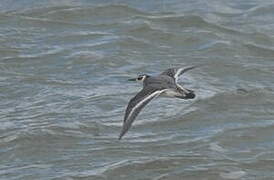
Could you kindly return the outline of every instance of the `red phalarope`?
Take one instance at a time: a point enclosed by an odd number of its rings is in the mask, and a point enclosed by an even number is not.
[[[183,87],[177,83],[179,76],[187,71],[192,69],[196,67],[196,66],[186,68],[171,68],[166,70],[157,76],[150,76],[146,74],[139,75],[138,77],[133,79],[129,79],[129,81],[139,81],[143,83],[143,89],[134,97],[130,100],[126,109],[123,124],[122,130],[119,137],[119,141],[129,129],[137,116],[143,108],[146,105],[153,99],[159,96],[168,97],[178,98],[183,99],[191,99],[195,98],[194,90],[187,89]]]

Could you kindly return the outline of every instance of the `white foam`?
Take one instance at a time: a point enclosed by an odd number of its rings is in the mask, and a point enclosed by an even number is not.
[[[220,176],[225,179],[238,179],[244,176],[245,174],[246,176],[246,172],[244,171],[230,171],[232,172],[224,173],[220,173]]]
[[[217,143],[215,141],[214,143],[210,143],[210,148],[209,146],[210,150],[220,152],[224,152],[228,151],[225,149]]]

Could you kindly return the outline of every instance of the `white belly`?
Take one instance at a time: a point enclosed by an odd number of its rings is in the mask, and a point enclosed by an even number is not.
[[[164,91],[161,95],[163,97],[169,97],[182,96],[180,93],[172,89]]]

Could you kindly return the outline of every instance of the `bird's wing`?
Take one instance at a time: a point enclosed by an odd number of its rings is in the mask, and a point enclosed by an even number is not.
[[[134,97],[129,101],[125,114],[124,118],[123,127],[119,137],[120,140],[124,134],[128,131],[132,124],[134,120],[143,108],[146,105],[154,98],[158,96],[166,90],[167,89],[157,89],[149,87],[145,87]]]
[[[187,71],[188,71],[197,67],[198,66],[190,66],[192,67],[182,68],[170,68],[161,73],[161,75],[166,75],[171,77],[174,78],[175,81],[177,82],[179,76],[186,72]]]

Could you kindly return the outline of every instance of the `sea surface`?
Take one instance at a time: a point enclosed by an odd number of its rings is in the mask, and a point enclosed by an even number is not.
[[[274,180],[274,0],[268,0],[135,0],[0,0],[0,179],[6,180],[90,180],[213,180],[232,179],[255,180]],[[179,80],[184,87],[195,90],[196,98],[192,100],[165,98],[158,98],[147,105],[137,118],[132,127],[122,140],[118,140],[127,103],[143,86],[126,80],[143,73],[155,75],[171,67],[187,67],[193,65],[203,65],[186,73]]]

